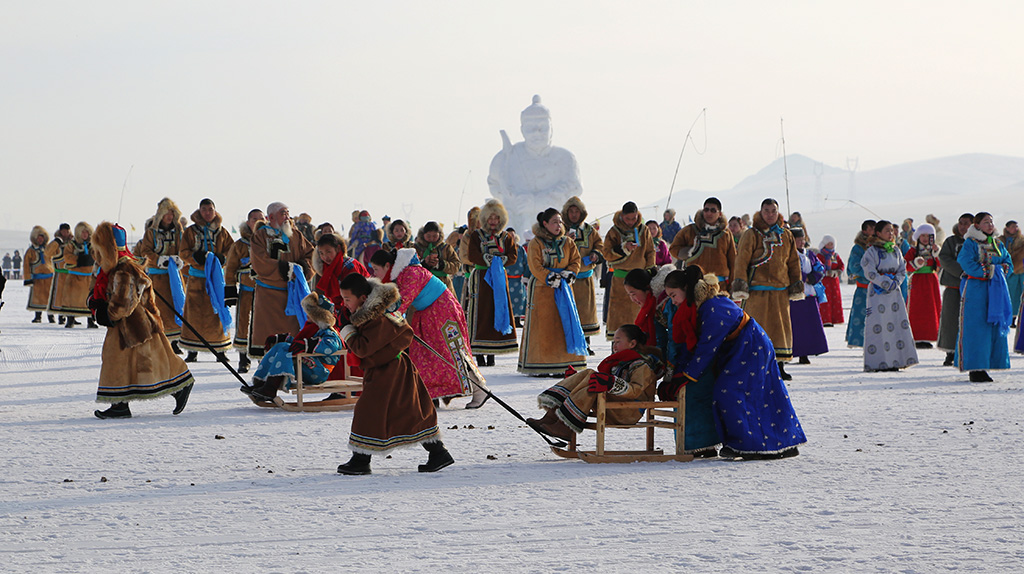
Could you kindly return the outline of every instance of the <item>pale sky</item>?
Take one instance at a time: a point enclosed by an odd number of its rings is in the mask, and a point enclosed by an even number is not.
[[[352,208],[368,208],[375,218],[411,214],[415,227],[432,218],[449,225],[486,197],[489,160],[500,148],[499,128],[519,142],[519,112],[539,93],[553,115],[554,143],[576,154],[589,211],[597,216],[633,199],[640,204],[667,195],[686,131],[705,107],[707,151],[701,122],[684,154],[676,189],[726,190],[780,156],[779,118],[785,118],[786,149],[841,168],[855,156],[861,170],[972,151],[1024,157],[1024,115],[1019,110],[1024,88],[1024,4],[1016,2],[431,2],[137,2],[42,2],[6,2],[0,18],[0,229],[27,229],[39,223],[51,230],[61,221],[116,219],[121,188],[131,167],[120,223],[140,227],[161,197],[172,196],[188,215],[203,197],[212,197],[231,226],[249,210],[279,199],[321,221],[348,224]],[[698,199],[682,197],[672,203],[684,214],[695,209]]]

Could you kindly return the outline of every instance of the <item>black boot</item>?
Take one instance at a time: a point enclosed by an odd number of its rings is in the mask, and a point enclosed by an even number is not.
[[[946,355],[945,359],[943,363],[943,366],[953,366],[954,364],[954,360],[955,356],[954,352],[947,352]]]
[[[72,328],[77,324],[79,324],[75,317],[71,316],[67,316],[67,318],[65,324],[65,328]]]
[[[87,328],[92,329],[96,329],[99,327],[96,323],[94,318],[90,317],[87,320]]]
[[[59,315],[58,318],[58,324],[61,325],[65,325],[66,321],[66,317],[63,315]]]
[[[970,382],[993,382],[993,380],[988,374],[985,370],[973,370],[969,372],[969,378]]]
[[[194,382],[187,385],[187,386],[171,394],[175,399],[175,407],[171,414],[178,415],[184,410],[189,398]]]
[[[240,351],[239,355],[238,372],[241,373],[247,373],[250,367],[251,362],[246,353]]]
[[[925,341],[917,341],[919,342],[915,342],[915,348],[920,349],[929,349],[933,348],[933,347],[932,343]]]
[[[229,361],[225,353],[221,352],[217,352],[219,353],[215,353],[215,359],[218,363],[219,362],[226,364],[229,364]]]
[[[783,362],[779,362],[777,363],[781,378],[784,381],[788,381],[792,380],[792,376],[785,371]]]
[[[98,418],[102,419],[125,418],[131,418],[132,414],[131,414],[129,406],[127,402],[119,402],[111,405],[107,410],[103,411],[98,410],[94,411],[94,415]]]
[[[371,469],[370,465],[371,459],[371,455],[359,453],[353,453],[349,461],[337,467],[337,473],[348,475],[367,475],[371,474]]]
[[[487,366],[486,357],[483,355],[475,355],[478,367],[483,367]]]
[[[54,315],[48,315],[48,321],[50,324],[54,324],[56,320],[55,319]]]
[[[34,319],[30,322],[33,323],[41,323],[42,321],[42,312],[37,312],[36,311]]]
[[[272,402],[276,397],[277,393],[285,379],[283,375],[269,376],[268,378],[259,385],[254,385],[251,394],[254,399],[267,402]]]
[[[811,364],[810,363],[810,359],[806,356],[801,356],[800,358],[799,356],[798,364],[805,365]]]
[[[176,355],[182,355],[183,353],[178,344],[178,341],[172,341],[171,343],[172,349]]]
[[[183,362],[189,363],[193,363],[197,362],[197,352],[195,351],[189,351],[186,356],[186,357]]]
[[[487,355],[486,358],[487,363],[486,366],[494,366],[495,364],[495,356],[493,355]]]
[[[585,337],[588,354],[590,356],[595,356],[596,353],[592,350],[591,344],[590,337]]]
[[[426,464],[418,465],[418,472],[436,472],[454,463],[454,460],[441,441],[435,442],[423,443],[423,447],[428,451],[429,455]]]

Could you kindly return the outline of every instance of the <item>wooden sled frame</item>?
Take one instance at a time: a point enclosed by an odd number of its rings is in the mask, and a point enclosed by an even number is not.
[[[318,353],[302,353],[295,355],[296,367],[295,387],[287,391],[297,396],[295,402],[287,402],[279,396],[274,398],[274,402],[254,401],[259,407],[278,408],[290,412],[332,412],[352,409],[358,399],[353,393],[361,392],[363,387],[362,378],[353,376],[346,361],[347,349],[341,349],[337,352],[330,355]],[[334,369],[343,369],[343,379],[330,380],[320,384],[305,384],[302,378],[302,369],[298,362],[304,357],[314,356],[339,356],[339,360]],[[315,401],[307,401],[304,396],[310,393],[316,394],[325,393],[331,394],[336,393],[344,394],[344,398]]]
[[[604,392],[598,394],[595,411],[596,423],[587,422],[586,427],[596,431],[596,447],[594,451],[578,450],[577,445],[577,436],[574,432],[566,449],[551,447],[552,452],[563,458],[578,458],[588,463],[664,462],[669,461],[688,462],[694,459],[693,454],[685,454],[685,386],[680,388],[677,401],[608,401]],[[642,450],[611,451],[605,449],[606,430],[610,428],[646,428],[646,448]],[[633,424],[625,425],[607,424],[607,411],[620,409],[646,409],[645,415],[643,419]],[[675,450],[674,454],[665,454],[663,450],[655,447],[654,440],[655,428],[673,429]]]

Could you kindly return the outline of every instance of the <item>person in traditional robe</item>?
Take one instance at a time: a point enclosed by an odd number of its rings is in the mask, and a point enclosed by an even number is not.
[[[819,300],[825,296],[824,286],[820,285],[825,271],[824,266],[815,255],[805,248],[804,231],[801,227],[791,228],[801,267],[801,276],[804,287],[804,299],[790,302],[790,314],[793,336],[793,356],[798,357],[799,364],[810,364],[809,357],[828,353],[828,345],[819,308]]]
[[[824,327],[830,327],[845,322],[842,300],[841,285],[840,280],[842,273],[845,269],[845,263],[836,251],[836,244],[834,236],[825,233],[820,241],[818,250],[814,254],[825,268],[825,274],[821,281],[824,288],[825,298],[819,301],[819,309]]]
[[[710,197],[705,200],[702,210],[694,214],[694,222],[686,226],[676,235],[669,249],[671,255],[681,263],[679,267],[684,268],[688,265],[697,264],[708,273],[714,273],[718,278],[720,287],[728,291],[736,255],[736,245],[723,211],[721,201],[715,197]]]
[[[225,277],[225,305],[236,307],[235,327],[232,345],[239,353],[238,373],[247,373],[252,362],[248,355],[249,332],[252,316],[255,288],[255,280],[252,273],[250,250],[253,231],[254,227],[265,219],[261,209],[251,209],[246,220],[239,225],[239,239],[235,241],[228,253],[224,269]]]
[[[910,276],[907,308],[915,345],[918,349],[931,349],[938,338],[941,309],[941,298],[938,277],[940,266],[938,258],[939,247],[935,243],[935,230],[931,224],[922,224],[916,228],[913,234],[914,245],[904,255],[907,267],[907,271]]]
[[[230,232],[222,226],[222,218],[211,199],[205,198],[191,215],[192,224],[184,230],[178,252],[178,256],[187,268],[186,295],[183,316],[183,324],[187,323],[198,332],[198,336],[186,327],[182,332],[178,346],[187,352],[185,363],[196,362],[199,351],[216,353],[218,360],[226,362],[225,352],[231,348],[230,325],[230,312],[224,304],[223,265],[233,242]]]
[[[54,270],[54,277],[51,283],[51,291],[47,311],[51,315],[56,314],[58,318],[58,324],[65,325],[67,317],[62,313],[62,305],[68,273],[64,266],[64,246],[71,238],[71,229],[69,223],[61,223],[55,233],[52,241],[46,246],[45,253]]]
[[[54,276],[54,272],[51,261],[46,257],[46,247],[49,242],[49,234],[42,226],[34,226],[30,234],[30,247],[26,250],[23,262],[24,267],[23,278],[24,284],[30,287],[27,309],[36,313],[31,323],[42,323],[42,314],[48,309],[51,286]],[[54,317],[51,313],[48,317],[50,323],[54,323]]]
[[[518,351],[518,344],[509,292],[507,275],[504,270],[518,260],[518,251],[514,238],[505,231],[508,218],[505,208],[498,200],[490,199],[481,207],[478,217],[478,227],[471,232],[467,232],[468,239],[464,240],[465,255],[464,259],[474,266],[467,283],[468,287],[466,295],[467,316],[471,339],[470,345],[476,354],[478,366],[493,366],[495,354],[510,354]]]
[[[617,211],[613,217],[613,225],[605,237],[603,247],[603,255],[613,275],[608,288],[608,314],[605,327],[606,337],[610,340],[620,325],[631,323],[639,311],[639,306],[630,300],[624,289],[624,278],[632,269],[650,269],[655,267],[655,257],[654,246],[648,230],[644,224],[642,215],[634,202],[630,201],[624,204],[621,210]]]
[[[770,197],[762,201],[760,210],[754,214],[752,225],[741,236],[733,269],[731,289],[733,298],[742,302],[742,309],[759,323],[772,340],[779,371],[784,381],[792,379],[783,366],[792,359],[792,328],[789,306],[790,300],[803,300],[804,292],[798,256],[791,231],[782,226],[784,222],[778,211],[778,202]]]
[[[532,230],[534,236],[527,250],[527,257],[531,275],[527,288],[527,307],[517,369],[521,373],[533,375],[550,375],[563,373],[569,368],[586,368],[587,347],[571,287],[580,268],[580,257],[574,240],[567,236],[559,211],[553,207],[539,213]]]
[[[104,221],[97,227],[92,246],[100,271],[90,294],[88,305],[98,322],[107,328],[102,348],[102,356],[96,402],[110,404],[108,410],[95,410],[94,415],[102,419],[129,418],[133,416],[128,403],[139,400],[150,400],[169,395],[175,398],[174,415],[180,414],[185,408],[194,383],[193,377],[184,361],[175,354],[163,330],[163,325],[153,292],[152,280],[127,249],[125,229]]]
[[[846,340],[848,347],[853,348],[863,347],[864,341],[864,331],[867,297],[867,290],[869,283],[865,277],[861,264],[861,260],[864,254],[874,241],[874,234],[875,220],[864,220],[861,225],[861,230],[856,236],[848,260],[848,277],[856,285],[849,315],[849,321],[847,325]]]
[[[962,213],[953,229],[953,234],[947,237],[943,242],[938,255],[940,269],[939,282],[943,288],[938,339],[936,347],[947,353],[942,366],[954,366],[955,352],[959,332],[961,299],[961,281],[963,271],[958,261],[958,255],[965,241],[965,235],[973,225],[974,213]]]
[[[76,224],[73,238],[64,245],[63,264],[68,276],[63,287],[61,310],[67,317],[65,328],[71,328],[79,323],[75,317],[87,317],[87,328],[98,328],[93,318],[87,304],[95,273],[95,260],[91,252],[91,236],[94,228],[85,221]]]
[[[430,220],[418,231],[414,243],[414,248],[423,268],[427,270],[445,284],[450,291],[457,296],[452,281],[452,277],[458,274],[461,266],[456,249],[444,241],[439,223]]]
[[[147,221],[141,239],[138,244],[138,255],[144,258],[146,271],[152,281],[154,292],[160,295],[157,300],[164,332],[177,354],[181,353],[178,343],[182,330],[175,313],[175,291],[180,299],[184,283],[181,274],[183,265],[179,255],[184,228],[180,226],[181,209],[169,198],[164,198],[158,203],[156,214]]]
[[[896,371],[918,364],[918,359],[905,303],[899,288],[906,275],[906,264],[900,249],[894,242],[898,237],[894,226],[889,221],[881,220],[875,223],[875,242],[866,251],[860,262],[865,278],[868,282],[865,325],[864,352],[864,368],[865,372]]]
[[[350,274],[341,283],[340,287],[346,311],[340,314],[341,336],[349,350],[360,358],[364,373],[363,378],[364,386],[354,409],[350,430],[349,447],[352,452],[351,460],[338,466],[337,473],[349,475],[371,474],[371,456],[384,455],[398,448],[420,444],[429,452],[428,461],[417,468],[421,472],[435,472],[453,464],[454,460],[442,442],[435,409],[429,395],[408,353],[408,349],[413,342],[413,330],[396,310],[400,299],[398,288],[393,284],[384,284],[376,279],[367,279],[358,274]]]
[[[304,324],[298,299],[308,293],[308,281],[312,274],[312,262],[313,247],[302,234],[293,231],[288,208],[283,202],[273,202],[266,209],[267,220],[257,223],[250,246],[250,263],[256,276],[255,281],[253,310],[248,343],[250,357],[262,357],[266,350],[262,344],[269,336],[281,333],[295,335]]]

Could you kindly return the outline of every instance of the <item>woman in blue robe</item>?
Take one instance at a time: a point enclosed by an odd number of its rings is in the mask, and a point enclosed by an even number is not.
[[[868,283],[861,265],[861,260],[864,254],[873,241],[875,220],[864,220],[862,224],[861,230],[855,239],[855,243],[847,260],[847,270],[848,276],[856,281],[856,290],[852,301],[846,335],[848,347],[855,348],[864,346],[864,333]]]
[[[685,365],[678,365],[673,379],[664,385],[669,386],[699,382],[708,371],[714,373],[712,408],[716,429],[724,446],[718,455],[726,458],[761,459],[786,458],[799,455],[797,446],[805,443],[806,439],[779,372],[772,342],[762,328],[731,300],[706,281],[699,266],[687,266],[677,282],[671,277],[666,282],[666,289],[681,289],[687,301],[693,301],[697,308],[696,333],[697,341]]]
[[[961,372],[969,371],[970,382],[993,382],[986,370],[1004,370],[1010,368],[1007,336],[1012,322],[1012,306],[1005,277],[1013,271],[1012,259],[1002,242],[994,235],[995,227],[991,214],[982,212],[975,215],[974,224],[966,233],[964,244],[957,257],[957,262],[962,266],[960,324],[954,359],[955,364]]]

